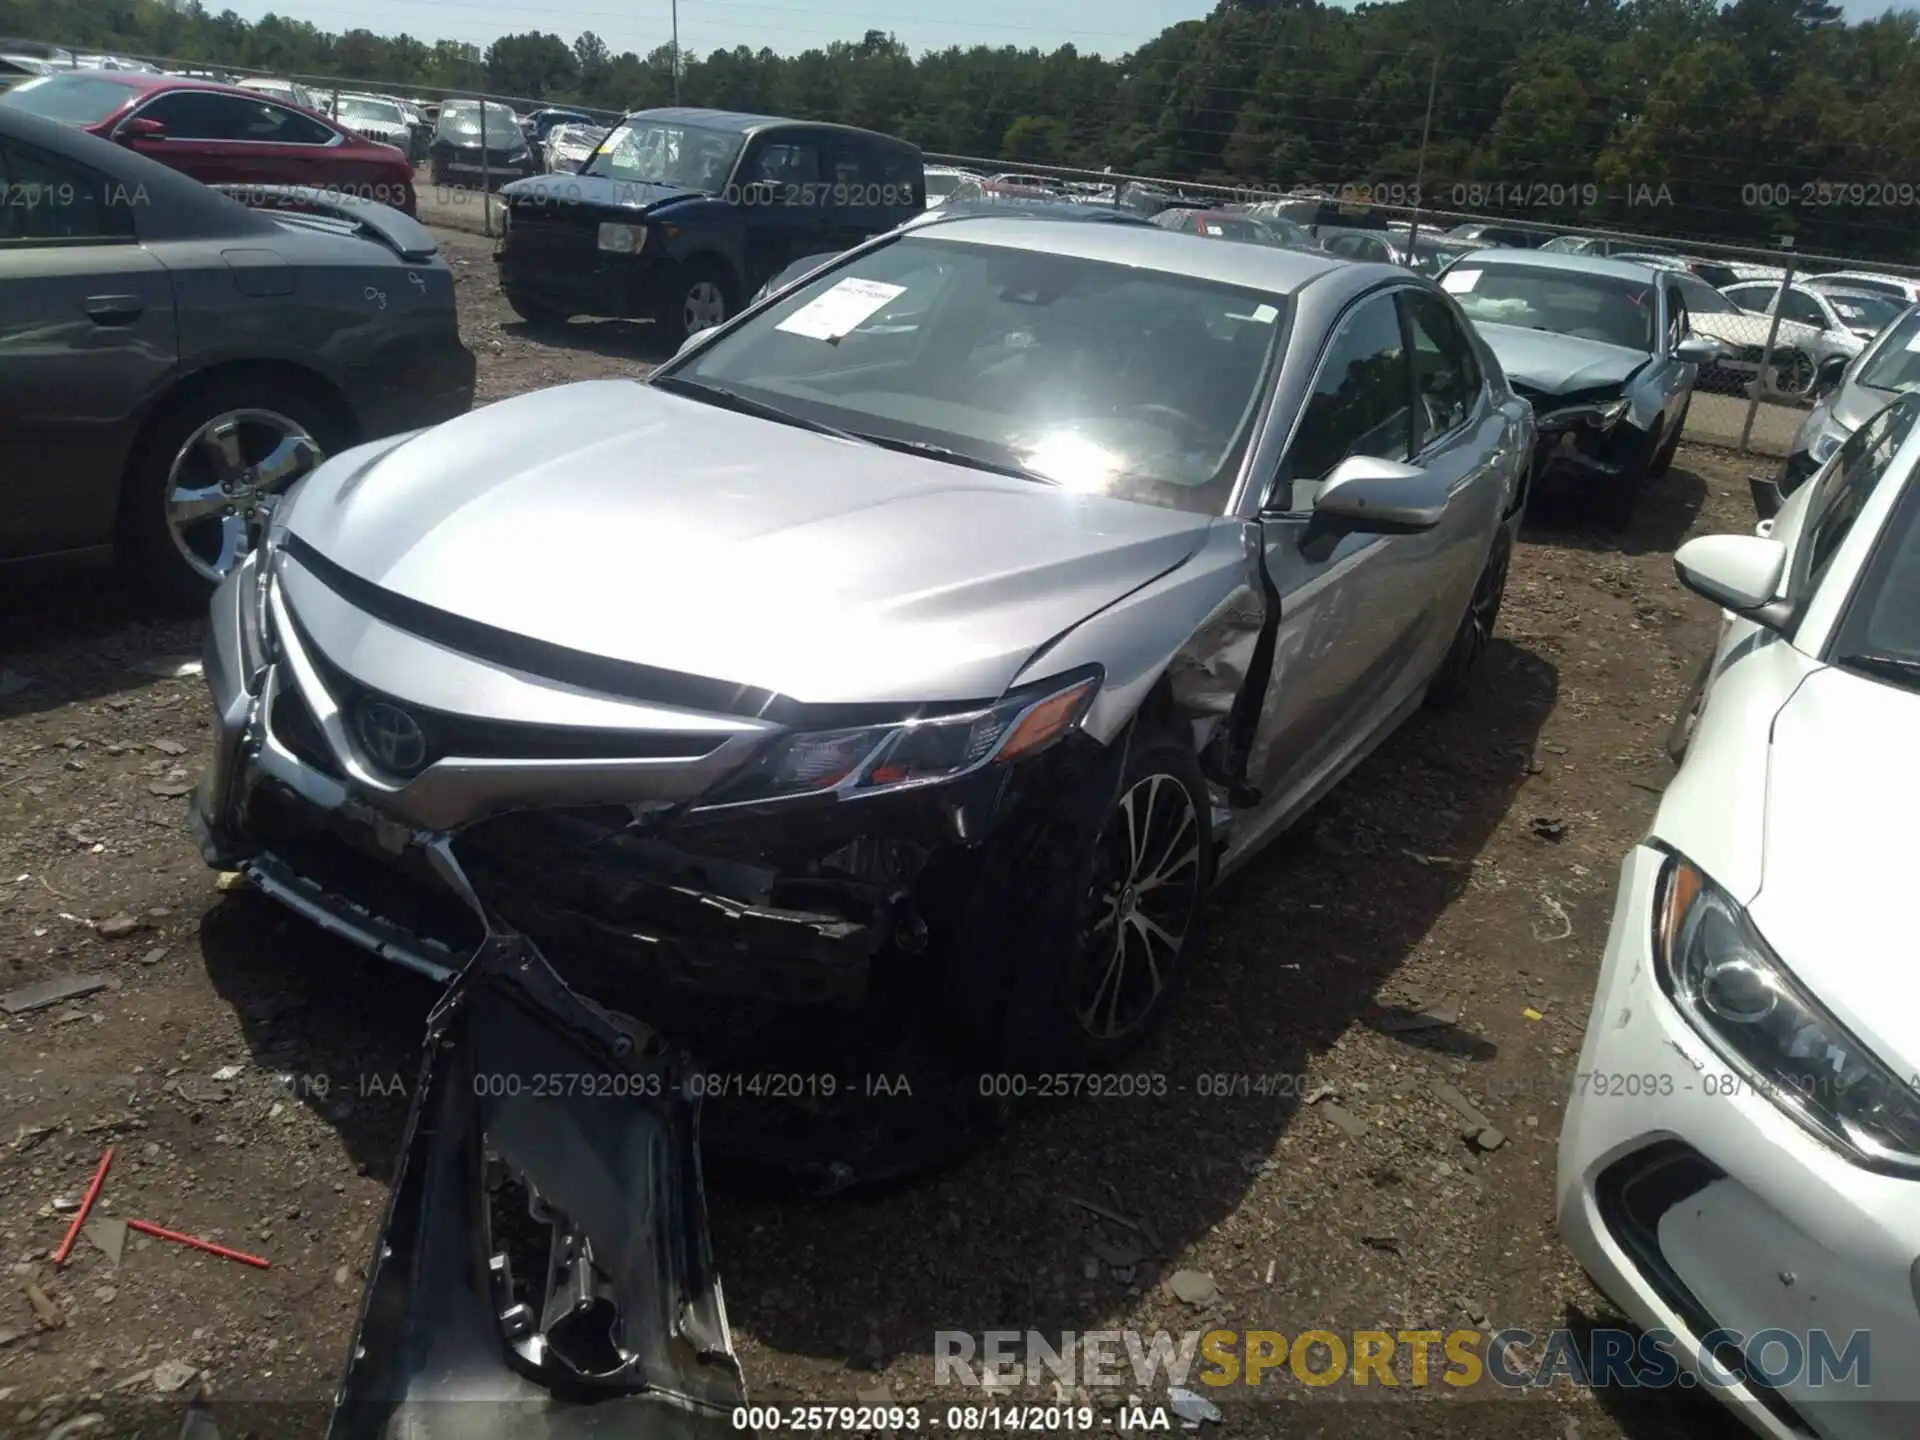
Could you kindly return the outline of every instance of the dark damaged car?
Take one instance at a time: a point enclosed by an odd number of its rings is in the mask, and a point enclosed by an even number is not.
[[[669,108],[632,113],[610,132],[575,173],[537,177],[506,186],[503,237],[495,255],[499,282],[510,307],[531,324],[559,324],[577,315],[653,321],[669,345],[737,314],[758,288],[800,256],[849,248],[925,211],[925,172],[918,148],[892,137],[849,127],[693,108]]]
[[[684,348],[649,379],[584,382],[517,397],[431,430],[335,455],[277,508],[267,537],[217,593],[206,663],[217,749],[191,810],[205,859],[357,944],[436,979],[456,973],[491,933],[525,936],[580,993],[701,1049],[745,1045],[759,1070],[845,1029],[869,1074],[907,1045],[956,1067],[1083,1069],[1117,1059],[1157,1021],[1191,954],[1207,890],[1334,785],[1420,704],[1466,693],[1500,607],[1533,438],[1531,415],[1444,292],[1404,270],[1119,226],[978,215],[886,235]]]
[[[1532,404],[1539,424],[1535,479],[1577,487],[1599,519],[1618,530],[1629,525],[1642,484],[1667,472],[1680,439],[1700,366],[1720,356],[1719,342],[1692,333],[1675,276],[1643,264],[1532,250],[1483,249],[1461,257],[1438,276],[1497,356],[1514,390]]]

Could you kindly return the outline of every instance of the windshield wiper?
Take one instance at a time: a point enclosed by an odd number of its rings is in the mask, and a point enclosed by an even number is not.
[[[802,416],[755,399],[733,389],[704,382],[686,380],[676,376],[655,376],[649,383],[669,392],[745,414],[836,438],[863,444],[876,444],[871,438]]]
[[[1913,688],[1920,688],[1920,658],[1883,652],[1862,652],[1839,657],[1836,663],[1843,667],[1855,668],[1884,679]]]
[[[860,433],[856,438],[880,447],[924,456],[1000,475],[1057,486],[1059,482],[1047,476],[1015,464],[995,461],[964,451],[930,442]]]

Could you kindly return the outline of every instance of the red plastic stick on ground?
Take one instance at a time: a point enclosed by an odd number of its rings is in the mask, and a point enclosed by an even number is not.
[[[65,1263],[101,1190],[113,1156],[113,1149],[111,1145],[104,1151],[88,1189],[61,1244],[53,1256],[52,1264],[57,1267]]]
[[[163,1228],[150,1222],[135,1219],[127,1222],[128,1228],[157,1238],[180,1244],[261,1269],[271,1268],[266,1259],[233,1250],[202,1239]]]

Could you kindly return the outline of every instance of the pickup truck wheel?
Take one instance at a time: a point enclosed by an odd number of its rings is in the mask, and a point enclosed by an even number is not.
[[[678,281],[668,288],[661,314],[663,337],[669,346],[676,350],[689,335],[722,323],[733,316],[741,308],[738,284],[724,266],[715,261],[695,260],[682,267]]]
[[[220,381],[175,400],[131,464],[123,496],[124,533],[133,558],[168,609],[203,610],[216,584],[257,544],[263,497],[282,493],[346,441],[342,424],[327,406],[283,382],[234,379]]]

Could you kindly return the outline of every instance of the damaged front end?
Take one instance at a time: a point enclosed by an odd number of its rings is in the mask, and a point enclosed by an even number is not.
[[[1534,481],[1606,482],[1626,473],[1637,457],[1645,439],[1630,422],[1631,403],[1616,385],[1560,395],[1542,393],[1516,383],[1515,390],[1533,406],[1536,418],[1536,438],[1532,476]]]
[[[711,1253],[699,1156],[697,1070],[653,1033],[570,991],[526,938],[495,933],[435,1006],[395,1182],[329,1432],[329,1440],[486,1440],[490,1437],[628,1436],[686,1440],[729,1433],[746,1394]]]

